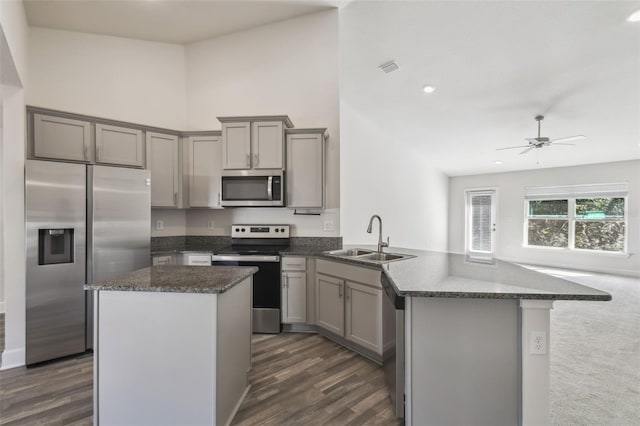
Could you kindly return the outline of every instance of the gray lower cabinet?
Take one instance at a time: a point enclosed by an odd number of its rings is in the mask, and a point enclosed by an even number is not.
[[[33,114],[33,155],[38,158],[57,159],[84,162],[91,162],[90,149],[92,147],[91,132],[91,122],[41,114]]]
[[[187,159],[185,163],[187,169],[188,189],[188,207],[222,208],[221,203],[222,148],[222,141],[220,135],[210,135],[208,136],[189,136],[186,142],[186,153]]]
[[[288,324],[303,323],[307,323],[307,285],[306,258],[295,256],[284,256],[281,261],[282,271],[282,276],[281,283],[282,289],[281,293],[282,297],[281,303],[282,311],[282,323]]]
[[[316,325],[336,334],[357,345],[380,355],[382,354],[382,290],[380,282],[380,271],[322,259],[317,259],[316,264]]]
[[[95,124],[95,163],[139,167],[144,167],[145,164],[143,135],[141,130],[102,124]]]
[[[152,132],[146,132],[147,158],[147,167],[151,172],[151,207],[182,207],[181,197],[182,193],[180,185],[179,141],[176,135],[165,134]]]
[[[320,208],[324,207],[325,171],[325,141],[327,137],[326,129],[288,129],[286,137],[287,166],[286,175],[287,208]]]

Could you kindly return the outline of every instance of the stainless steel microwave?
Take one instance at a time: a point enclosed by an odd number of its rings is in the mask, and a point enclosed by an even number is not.
[[[271,207],[284,206],[284,171],[280,170],[241,170],[237,171],[224,171],[222,178],[222,196],[221,205],[224,207]]]

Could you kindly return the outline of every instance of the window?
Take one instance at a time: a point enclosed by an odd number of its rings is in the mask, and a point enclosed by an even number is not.
[[[466,233],[466,251],[470,258],[492,260],[494,253],[495,239],[494,237],[496,224],[495,205],[495,190],[475,190],[466,192],[467,201],[466,204],[467,220]]]
[[[626,184],[608,184],[604,185],[579,185],[567,187],[526,188],[526,228],[525,241],[528,246],[550,247],[611,252],[625,252],[626,248]]]

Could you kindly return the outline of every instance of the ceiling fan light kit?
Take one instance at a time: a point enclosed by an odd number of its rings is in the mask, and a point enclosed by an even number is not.
[[[527,145],[499,148],[496,150],[502,150],[520,148],[526,148],[519,154],[524,154],[536,148],[538,149],[547,146],[558,145],[572,146],[576,144],[567,143],[565,142],[573,141],[585,138],[585,135],[578,135],[572,136],[553,139],[541,136],[541,123],[544,119],[544,115],[537,115],[535,119],[538,125],[538,135],[534,138],[524,138],[530,143]]]

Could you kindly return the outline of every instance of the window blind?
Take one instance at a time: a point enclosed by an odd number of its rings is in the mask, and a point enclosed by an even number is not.
[[[618,197],[625,197],[628,193],[628,182],[622,182],[620,183],[605,183],[577,185],[551,186],[525,187],[525,199],[548,199],[571,198],[595,198]]]
[[[492,234],[492,195],[486,193],[481,195],[470,194],[471,216],[471,226],[472,230],[471,239],[471,251],[492,252]]]

